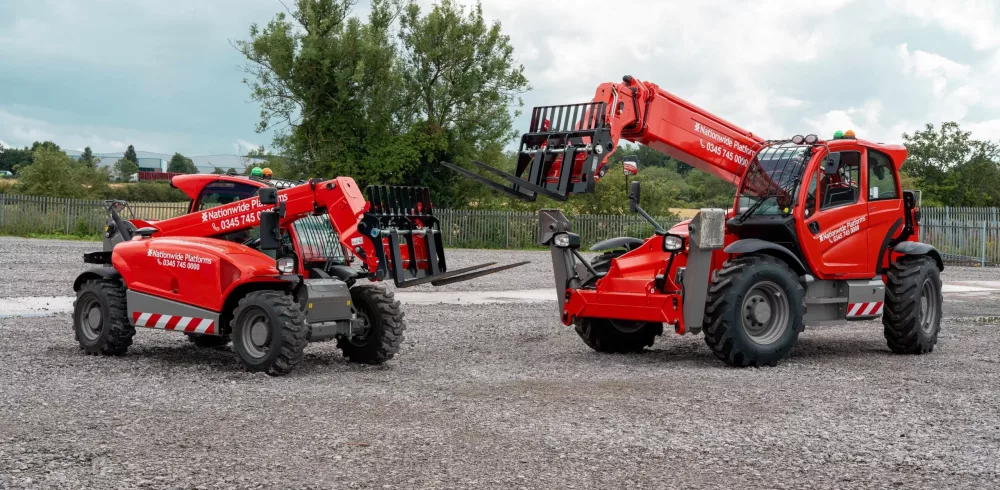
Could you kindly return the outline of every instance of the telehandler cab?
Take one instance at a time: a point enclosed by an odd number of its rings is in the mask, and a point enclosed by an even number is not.
[[[405,325],[400,306],[393,293],[371,283],[391,279],[399,289],[420,284],[442,285],[467,280],[525,264],[496,265],[492,263],[451,270],[446,265],[440,226],[426,188],[374,186],[367,188],[367,201],[351,177],[298,182],[219,175],[186,175],[173,177],[171,184],[192,198],[187,214],[163,221],[125,220],[120,214],[130,209],[126,202],[109,201],[103,251],[85,254],[84,261],[99,266],[82,273],[75,281],[74,329],[81,348],[88,353],[122,355],[131,344],[137,326],[183,332],[198,346],[222,346],[231,341],[241,362],[248,370],[277,375],[289,373],[301,360],[306,343],[335,339],[347,360],[376,364],[392,359],[402,344]]]
[[[737,192],[731,209],[703,209],[693,218],[665,231],[642,210],[638,182],[631,183],[630,207],[654,225],[655,235],[645,239],[624,237],[607,240],[591,248],[605,252],[589,263],[579,252],[580,239],[559,210],[540,210],[540,241],[551,250],[562,321],[574,327],[587,345],[601,352],[634,352],[652,345],[667,324],[680,334],[701,332],[715,356],[733,366],[775,365],[790,353],[805,325],[823,325],[881,317],[888,346],[895,353],[920,354],[933,351],[942,319],[941,256],[932,246],[917,241],[920,215],[913,192],[902,190],[898,173],[907,156],[906,148],[858,139],[850,130],[827,141],[811,135],[776,141],[762,139],[652,84],[626,76],[621,83],[600,84],[592,103],[534,108],[528,132],[523,135],[514,175],[477,162],[477,166],[505,180],[504,184],[448,162],[444,165],[514,197],[532,201],[539,194],[561,201],[576,193],[592,192],[620,139],[643,144],[736,185]],[[630,158],[625,173],[634,173],[637,161]]]

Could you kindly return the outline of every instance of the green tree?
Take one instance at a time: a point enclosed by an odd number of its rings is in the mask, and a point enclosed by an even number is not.
[[[97,166],[98,159],[94,157],[93,152],[89,146],[84,149],[82,154],[79,159],[80,162],[88,166],[93,167]]]
[[[31,163],[32,157],[31,150],[27,147],[22,149],[14,148],[6,148],[0,147],[0,170],[3,170],[15,172],[18,168]]]
[[[973,139],[970,132],[962,130],[956,122],[945,122],[937,130],[933,124],[927,124],[924,129],[903,135],[904,143],[908,151],[908,157],[901,170],[914,179],[922,192],[924,205],[987,206],[1000,202],[1000,169],[997,162],[1000,158],[1000,147],[997,143]]]
[[[220,175],[225,174],[225,172],[222,168],[218,167],[214,167],[212,174],[215,174]]]
[[[175,153],[169,161],[167,171],[170,172],[175,172],[189,174],[199,173],[197,168],[192,160],[179,153]]]
[[[36,141],[32,144],[31,151],[34,152],[40,149],[45,149],[50,150],[61,151],[61,149],[58,145],[51,141],[46,141],[42,142]]]
[[[50,146],[39,145],[33,153],[33,163],[23,168],[19,174],[18,191],[30,195],[65,197],[77,198],[103,194],[107,189],[108,175],[106,170],[94,168],[78,162],[60,150]]]
[[[521,101],[516,96],[529,88],[521,67],[513,63],[513,49],[498,23],[486,24],[479,5],[468,12],[451,0],[442,0],[424,15],[413,1],[400,10],[400,1],[374,0],[366,22],[349,15],[353,0],[298,0],[289,14],[279,13],[266,27],[251,26],[249,40],[236,42],[236,46],[247,59],[247,84],[262,109],[258,131],[276,129],[274,144],[287,162],[288,178],[348,174],[360,183],[415,184],[430,186],[439,206],[456,202],[456,176],[439,165],[439,161],[502,160],[504,147],[514,134],[510,106]]]
[[[139,167],[138,163],[124,157],[118,160],[117,160],[113,167],[115,176],[122,181],[129,181],[133,175],[139,172]]]
[[[138,164],[138,158],[135,150],[133,145],[129,145],[127,149],[124,154],[124,159],[136,164]]]

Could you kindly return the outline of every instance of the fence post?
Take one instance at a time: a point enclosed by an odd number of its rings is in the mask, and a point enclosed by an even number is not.
[[[67,198],[66,201],[65,211],[66,213],[66,219],[65,234],[68,235],[70,234],[70,223],[71,219],[70,216],[70,212],[71,200]]]
[[[511,214],[508,210],[505,214],[506,219],[505,220],[505,249],[510,249],[510,226]]]
[[[4,194],[0,194],[0,230],[4,229],[6,224],[5,216],[6,212],[7,204],[7,196]]]
[[[984,220],[982,224],[981,245],[981,266],[984,267],[986,266],[986,254],[987,246],[986,248],[987,238],[987,222]]]

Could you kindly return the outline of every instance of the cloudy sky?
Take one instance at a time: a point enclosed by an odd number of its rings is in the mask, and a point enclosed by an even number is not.
[[[852,128],[863,137],[892,143],[928,122],[957,121],[980,138],[1000,139],[1000,8],[995,0],[829,0],[822,2],[771,0],[634,0],[626,2],[579,0],[483,0],[485,14],[504,23],[534,89],[524,96],[525,107],[589,101],[597,84],[629,74],[656,84],[768,139],[813,132],[825,135]],[[202,155],[233,153],[237,145],[269,144],[271,135],[254,133],[258,112],[242,82],[241,59],[229,41],[246,37],[250,23],[264,23],[283,7],[278,0],[3,0],[0,4],[0,140],[6,147],[49,138],[71,150],[91,146],[97,152],[121,151],[130,143],[145,151]]]

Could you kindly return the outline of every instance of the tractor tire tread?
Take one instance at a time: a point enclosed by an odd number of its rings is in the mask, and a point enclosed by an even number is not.
[[[106,341],[97,351],[86,349],[81,343],[79,348],[89,355],[103,354],[109,356],[120,356],[125,354],[132,343],[136,331],[134,326],[129,322],[126,303],[126,287],[119,279],[92,279],[85,282],[81,287],[80,291],[90,290],[95,294],[104,298],[108,311],[109,330]],[[75,332],[75,339],[80,342],[79,334]],[[77,299],[73,303],[74,311],[77,304]]]
[[[351,288],[353,298],[355,294],[361,295],[370,301],[374,316],[378,316],[381,323],[381,338],[375,339],[377,343],[370,348],[361,348],[351,343],[349,339],[341,337],[337,339],[337,345],[342,351],[345,358],[357,363],[377,365],[382,364],[392,359],[400,350],[405,337],[406,324],[400,302],[396,300],[393,293],[379,286],[371,284],[359,284]],[[351,300],[357,304],[356,299]]]
[[[290,373],[304,358],[304,350],[308,342],[308,329],[305,323],[305,314],[292,296],[282,291],[270,290],[252,291],[239,300],[238,306],[234,310],[233,319],[231,324],[234,332],[236,328],[236,321],[251,301],[258,301],[272,305],[278,313],[279,327],[283,330],[282,341],[279,354],[272,363],[262,370],[244,363],[245,368],[252,371],[263,370],[270,376],[279,376]]]
[[[902,256],[891,265],[887,274],[886,295],[882,320],[885,338],[891,351],[898,354],[924,354],[932,352],[937,342],[937,338],[940,327],[941,299],[941,283],[937,267],[932,258],[925,256]],[[938,303],[937,307],[938,323],[929,337],[921,330],[920,303],[923,282],[926,277],[934,281],[938,292]]]

